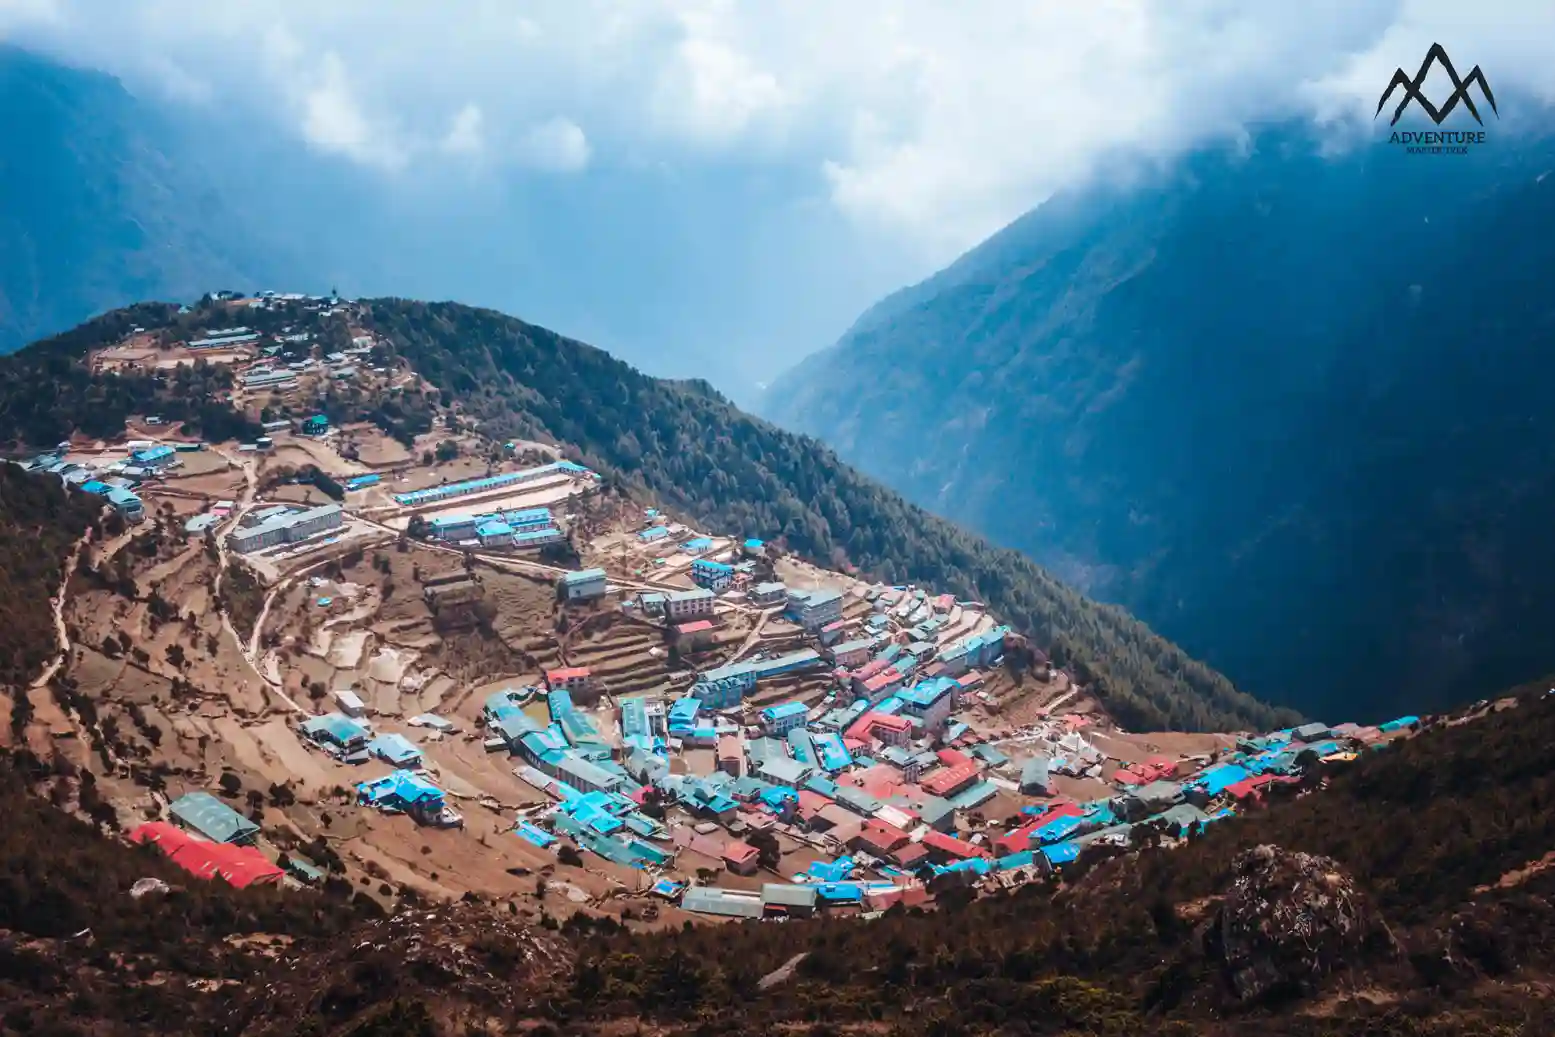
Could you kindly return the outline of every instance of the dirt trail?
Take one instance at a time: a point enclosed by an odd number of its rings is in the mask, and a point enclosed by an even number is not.
[[[230,517],[216,528],[215,535],[218,554],[218,568],[212,587],[212,599],[219,602],[222,583],[231,561],[226,542],[226,533],[235,528],[254,505],[257,494],[257,476],[254,460],[236,458],[220,448],[214,449],[230,462],[240,466],[244,474],[245,486],[241,496]],[[257,656],[257,644],[260,630],[276,593],[280,588],[279,583],[267,595],[250,643],[245,643],[232,624],[230,616],[225,609],[218,606],[220,621],[224,631],[228,634],[253,672],[273,694],[295,712],[311,717],[312,712],[302,707],[286,693],[280,681],[272,677],[259,663]]]
[[[743,643],[730,659],[728,663],[733,663],[741,660],[752,650],[757,643],[764,628],[772,613],[764,611],[759,613],[756,621]]]
[[[53,678],[67,658],[71,645],[64,617],[70,577],[75,572],[81,553],[89,542],[91,535],[89,530],[75,543],[65,565],[61,582],[57,592],[51,599],[51,609],[56,632],[58,653],[33,682],[31,686],[34,690],[43,687]]]

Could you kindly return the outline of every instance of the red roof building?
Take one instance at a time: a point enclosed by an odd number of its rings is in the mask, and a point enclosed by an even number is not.
[[[819,817],[822,810],[831,805],[835,805],[831,799],[813,791],[802,789],[798,791],[798,804],[797,813],[800,820],[807,825],[812,824]]]
[[[956,860],[987,856],[985,850],[947,834],[931,830],[922,838],[922,844],[932,857]]]
[[[1080,807],[1072,802],[1053,803],[1047,810],[1033,818],[1028,824],[1038,827],[1044,826],[1059,818],[1067,816],[1082,816],[1084,812]]]
[[[921,787],[929,794],[942,797],[949,797],[969,786],[976,780],[980,769],[974,761],[962,765],[938,768],[920,781]]]
[[[551,670],[546,672],[545,677],[548,688],[554,690],[560,688],[571,688],[587,684],[590,678],[590,669],[583,667],[569,667]]]
[[[775,817],[764,809],[752,810],[742,810],[737,813],[738,819],[742,821],[753,831],[759,832],[774,828],[777,822]]]
[[[1031,849],[1031,837],[1040,826],[1036,821],[1031,821],[1001,836],[995,841],[1001,856],[1006,856]]]
[[[1112,775],[1111,780],[1116,784],[1127,786],[1138,786],[1150,783],[1147,779],[1130,769],[1122,769],[1117,771]]]
[[[899,867],[910,870],[925,863],[929,855],[929,851],[920,844],[910,842],[892,852],[891,857]]]
[[[855,847],[874,856],[884,858],[889,856],[893,851],[910,841],[906,833],[877,819],[871,819],[865,823],[860,833],[853,841]]]
[[[902,673],[894,668],[889,668],[868,678],[863,683],[863,691],[872,697],[900,685],[903,679]]]
[[[675,628],[677,636],[683,637],[698,634],[705,634],[714,630],[714,624],[709,620],[703,619],[679,624]]]
[[[945,748],[938,751],[936,755],[942,764],[951,767],[961,766],[973,762],[969,756],[953,749]]]
[[[744,752],[742,739],[736,734],[720,736],[717,743],[716,764],[718,769],[734,777],[740,776]]]
[[[864,714],[849,727],[845,734],[847,738],[866,743],[877,738],[884,743],[892,745],[901,745],[911,740],[912,724],[906,717],[870,711]]]
[[[843,776],[840,780],[844,783],[860,789],[879,800],[886,801],[899,794],[904,787],[901,772],[887,764],[878,764],[861,771],[853,772]]]
[[[853,672],[853,679],[857,682],[866,681],[882,672],[891,664],[887,660],[876,658]]]
[[[253,847],[208,842],[166,822],[151,822],[140,826],[129,834],[132,842],[157,846],[172,862],[190,874],[209,880],[219,878],[235,888],[244,888],[254,884],[278,882],[284,871]]]
[[[1262,799],[1264,788],[1275,783],[1286,784],[1295,783],[1297,779],[1269,774],[1262,774],[1248,777],[1227,787],[1225,791],[1232,798],[1239,801]]]
[[[759,860],[759,851],[754,847],[740,840],[732,840],[724,848],[722,857],[728,870],[736,874],[749,875],[757,872]]]

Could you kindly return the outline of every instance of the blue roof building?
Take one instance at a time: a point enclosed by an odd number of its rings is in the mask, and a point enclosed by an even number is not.
[[[813,741],[819,756],[820,766],[828,772],[835,773],[843,770],[850,766],[853,761],[840,734],[834,730],[814,736]]]
[[[645,542],[653,542],[664,539],[669,536],[669,531],[667,527],[660,525],[644,530],[638,533],[639,539]]]
[[[796,727],[802,727],[808,712],[805,706],[798,702],[786,702],[764,708],[759,712],[763,727],[772,737],[781,736]]]
[[[714,591],[722,589],[732,583],[734,576],[733,567],[727,564],[698,558],[692,565],[690,574],[693,581],[700,586]]]
[[[304,734],[316,742],[326,742],[344,749],[365,747],[370,736],[370,731],[367,726],[344,714],[336,712],[322,716],[309,718],[301,723],[300,728]]]
[[[127,518],[133,518],[144,514],[141,497],[128,490],[118,487],[110,487],[105,495],[106,498],[113,507]]]
[[[359,802],[381,807],[387,806],[403,810],[422,820],[430,819],[441,813],[445,805],[445,798],[441,789],[411,771],[396,771],[384,777],[360,784],[357,789]]]
[[[136,466],[146,468],[158,468],[168,463],[175,457],[176,452],[172,446],[164,445],[159,445],[135,451],[130,454],[130,461]]]
[[[621,699],[621,730],[624,738],[645,737],[651,735],[645,702],[641,697]]]
[[[672,732],[677,728],[692,728],[702,704],[698,698],[688,696],[674,701],[669,708],[668,724]]]
[[[803,726],[797,726],[790,729],[787,733],[787,742],[794,759],[812,768],[819,766],[819,755],[815,744],[809,732]]]
[[[1056,867],[1073,862],[1080,856],[1081,847],[1071,842],[1055,842],[1041,847],[1040,851],[1052,867]]]
[[[422,752],[399,733],[387,733],[374,738],[369,744],[368,749],[371,754],[397,767],[406,767],[419,766],[422,760]]]
[[[1184,791],[1191,798],[1209,799],[1222,794],[1227,788],[1250,777],[1251,773],[1245,768],[1232,764],[1221,764],[1204,771],[1183,785]]]

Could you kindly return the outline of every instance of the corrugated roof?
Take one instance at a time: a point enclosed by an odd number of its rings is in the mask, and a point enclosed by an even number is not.
[[[251,837],[259,831],[259,826],[207,792],[195,791],[180,797],[169,804],[169,813],[182,824],[217,842],[228,843]]]

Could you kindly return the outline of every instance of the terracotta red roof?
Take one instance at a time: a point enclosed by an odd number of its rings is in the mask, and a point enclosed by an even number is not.
[[[883,714],[872,710],[864,714],[848,728],[845,737],[867,742],[872,736],[872,728],[882,728],[899,732],[907,732],[912,730],[912,724],[907,718],[890,714]]]
[[[864,681],[878,674],[890,665],[886,660],[876,658],[861,667],[853,674],[855,680]]]
[[[971,762],[970,757],[953,749],[946,748],[939,750],[936,754],[941,763],[951,767],[961,766]]]
[[[952,767],[943,767],[924,777],[920,783],[924,790],[934,795],[942,796],[951,794],[974,779],[978,773],[978,767],[973,761],[966,764]]]
[[[891,856],[900,867],[910,868],[922,863],[928,855],[928,850],[922,845],[915,843],[909,843],[906,845],[898,848],[892,852]]]
[[[690,634],[711,630],[715,627],[711,621],[703,619],[677,625],[676,629],[679,634]]]
[[[737,863],[742,863],[760,855],[759,851],[754,847],[740,840],[731,840],[724,848],[722,855],[723,859]]]
[[[129,835],[133,842],[155,845],[179,867],[196,876],[207,879],[220,878],[234,887],[242,888],[257,883],[278,881],[283,871],[255,848],[201,840],[166,822],[152,822],[140,826]]]
[[[871,834],[888,843],[893,847],[908,838],[907,833],[897,827],[879,819],[875,818],[866,821],[863,832]]]
[[[996,840],[996,844],[1003,854],[1007,855],[1020,852],[1031,848],[1031,836],[1041,826],[1034,821],[1028,823],[1001,836]]]
[[[590,675],[590,669],[583,667],[568,667],[547,671],[546,678],[548,684],[564,682],[571,679],[587,679]]]
[[[872,676],[864,681],[865,689],[872,692],[888,687],[890,684],[899,682],[903,679],[901,673],[894,669],[887,669]]]
[[[941,852],[960,858],[968,858],[986,856],[985,851],[978,847],[949,835],[931,830],[923,836],[922,843],[927,849]]]
[[[824,807],[834,804],[832,800],[818,793],[806,789],[802,789],[797,792],[799,802],[798,809],[801,816],[808,817],[816,816]]]

